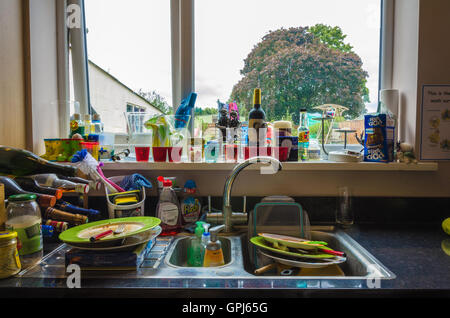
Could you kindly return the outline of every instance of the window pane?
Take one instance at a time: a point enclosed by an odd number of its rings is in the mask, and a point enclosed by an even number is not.
[[[89,81],[91,105],[94,110],[101,115],[105,131],[123,133],[127,132],[126,118],[123,112],[141,112],[160,113],[160,109],[165,109],[171,102],[170,29],[170,1],[162,0],[85,0],[87,35],[87,49],[89,61]],[[132,125],[139,125],[141,121],[136,121]]]
[[[300,108],[307,108],[312,138],[317,136],[317,131],[321,131],[319,122],[313,121],[311,117],[317,117],[328,111],[313,108],[326,104],[336,104],[346,108],[330,109],[336,115],[326,128],[327,143],[343,143],[344,133],[337,132],[336,128],[349,128],[361,131],[363,114],[376,111],[378,102],[378,86],[381,0],[319,0],[315,1],[283,0],[230,0],[226,1],[212,0],[196,0],[195,11],[196,31],[196,82],[195,86],[198,93],[196,107],[217,109],[218,98],[223,103],[238,102],[241,120],[245,120],[252,105],[253,87],[262,87],[262,107],[266,113],[266,119],[272,122],[276,120],[291,120],[297,129]],[[357,143],[354,133],[348,135],[348,143]],[[329,125],[336,129],[327,130]]]

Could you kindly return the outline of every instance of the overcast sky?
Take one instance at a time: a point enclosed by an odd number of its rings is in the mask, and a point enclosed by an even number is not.
[[[229,98],[232,88],[241,78],[239,71],[243,68],[243,61],[251,50],[268,31],[284,28],[313,25],[319,23],[340,27],[347,36],[346,41],[354,47],[354,51],[362,58],[364,69],[369,73],[368,84],[372,104],[377,101],[378,79],[380,11],[380,0],[206,0],[195,0],[195,42],[195,87],[198,94],[196,107],[216,107],[217,98],[224,102]],[[88,30],[88,54],[90,59],[136,91],[140,89],[149,91],[156,90],[171,105],[170,0],[85,0],[86,8],[86,22]],[[377,108],[373,105],[368,106],[370,112]]]

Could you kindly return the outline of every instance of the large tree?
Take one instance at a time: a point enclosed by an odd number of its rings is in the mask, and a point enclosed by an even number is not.
[[[368,74],[362,68],[362,62],[359,56],[353,52],[351,46],[343,42],[345,37],[339,27],[334,28],[318,25],[310,28],[302,27],[276,30],[268,33],[253,49],[244,61],[244,66],[240,73],[244,76],[233,88],[230,99],[236,101],[241,109],[249,110],[253,107],[252,100],[253,88],[258,87],[262,88],[262,104],[269,121],[283,118],[289,113],[297,123],[300,108],[304,108],[312,112],[312,107],[328,103],[338,104],[349,107],[348,116],[356,117],[365,111],[364,102],[368,100],[368,91],[365,85]]]

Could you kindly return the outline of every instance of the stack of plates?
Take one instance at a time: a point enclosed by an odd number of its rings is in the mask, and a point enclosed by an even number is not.
[[[161,233],[160,219],[153,217],[128,217],[124,218],[109,219],[85,224],[71,228],[63,232],[59,236],[60,240],[73,247],[88,250],[115,250],[133,248],[138,245],[149,241]],[[115,231],[121,224],[125,224],[124,229],[120,234],[113,234],[100,239],[94,242],[90,242],[90,238],[106,231],[110,230]]]

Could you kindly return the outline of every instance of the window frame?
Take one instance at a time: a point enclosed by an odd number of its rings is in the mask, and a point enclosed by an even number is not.
[[[182,100],[188,96],[190,92],[195,91],[195,0],[170,0],[171,50],[172,88],[172,100],[174,114]],[[78,56],[73,62],[74,83],[81,82],[75,92],[75,99],[86,102],[80,102],[82,115],[91,112],[89,97],[89,80],[87,54],[84,0],[62,0],[66,3],[62,7],[66,8],[70,4],[78,4],[82,10],[81,29],[69,29],[70,41],[72,48],[72,56]],[[395,0],[381,0],[381,5],[379,74],[378,92],[382,89],[392,88],[393,56],[393,49],[394,41],[393,37],[394,21]],[[189,131],[193,134],[195,115],[192,110]],[[377,102],[379,108],[379,94]],[[64,13],[67,19],[66,9]]]

